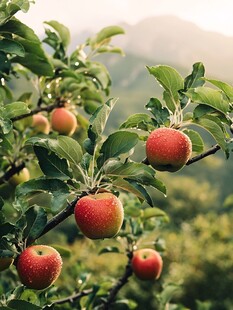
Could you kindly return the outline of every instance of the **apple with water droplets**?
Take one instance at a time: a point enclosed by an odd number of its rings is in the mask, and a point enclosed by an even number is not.
[[[156,129],[150,133],[146,143],[146,153],[148,161],[151,166],[157,170],[162,171],[176,172],[182,168],[187,162],[190,158],[192,153],[192,144],[190,139],[187,135],[180,131],[172,128],[165,127]]]
[[[52,247],[45,245],[34,245],[27,248],[22,252],[18,258],[17,263],[17,269],[19,277],[22,283],[29,288],[39,290],[45,289],[54,283],[60,274],[62,267],[62,260],[60,255],[58,251]]]
[[[52,112],[51,117],[51,123],[52,129],[56,131],[60,134],[71,136],[75,131],[77,127],[77,120],[75,115],[66,108],[62,107],[61,108],[57,108]]]
[[[157,279],[159,278],[162,271],[163,263],[162,258],[158,252],[152,249],[148,248],[143,248],[145,249],[140,249],[134,252],[133,255],[131,262],[132,269],[137,278],[141,279],[142,280],[152,280]]]
[[[115,236],[119,231],[122,225],[124,217],[124,212],[122,204],[119,198],[109,192],[103,192],[85,196],[78,200],[76,204],[74,212],[77,225],[83,234],[87,237],[91,239],[97,239],[110,238]]]

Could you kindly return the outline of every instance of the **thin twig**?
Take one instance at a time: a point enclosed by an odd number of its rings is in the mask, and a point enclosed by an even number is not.
[[[14,175],[17,173],[19,173],[24,167],[25,169],[25,164],[24,162],[22,163],[17,166],[14,165],[8,170],[0,177],[0,185],[5,183],[7,181]]]
[[[93,291],[93,289],[88,289],[90,290],[84,290],[82,291],[62,299],[53,301],[53,302],[45,307],[46,308],[53,307],[51,306],[58,305],[66,303],[72,303],[76,300],[81,298],[82,297],[86,296],[92,293]]]
[[[133,257],[133,253],[134,252],[130,251],[127,256],[128,256],[128,260],[127,264],[125,268],[125,271],[121,278],[119,278],[115,285],[112,287],[107,298],[104,302],[102,307],[101,310],[108,310],[111,305],[115,299],[116,296],[122,287],[127,283],[130,276],[132,276],[133,272],[131,265],[132,255]]]
[[[206,151],[190,159],[186,164],[187,165],[193,164],[194,163],[206,157],[214,154],[219,150],[222,148],[220,146],[216,144],[217,145],[215,145]]]

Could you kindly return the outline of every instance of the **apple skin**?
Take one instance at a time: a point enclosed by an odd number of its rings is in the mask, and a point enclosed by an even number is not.
[[[190,158],[192,153],[192,145],[191,141],[187,135],[178,130],[170,128],[164,128],[156,129],[150,133],[146,143],[146,153],[148,161],[153,168],[160,171],[164,171],[175,172],[181,169],[187,162]]]
[[[5,270],[8,269],[13,262],[15,260],[11,257],[0,257],[0,272]]]
[[[48,120],[44,115],[40,114],[34,114],[32,118],[32,127],[34,128],[35,132],[40,133],[49,134],[50,130],[50,124]]]
[[[44,289],[48,287],[54,283],[60,274],[62,267],[62,260],[60,255],[57,250],[49,246],[43,245],[34,245],[25,249],[20,255],[17,262],[17,269],[19,277],[22,283],[29,288],[39,290]]]
[[[75,131],[77,127],[77,120],[74,114],[69,111],[68,109],[64,108],[56,108],[51,114],[51,123],[52,129],[56,131],[60,134],[71,136]]]
[[[115,236],[119,231],[122,225],[124,217],[124,212],[122,204],[120,200],[116,196],[109,192],[102,192],[104,193],[99,193],[82,197],[76,204],[74,212],[75,216],[76,222],[79,228],[85,236],[91,239],[97,239],[110,238]]]
[[[162,259],[160,255],[157,251],[154,250],[149,248],[144,248],[146,249],[140,249],[134,252],[133,255],[131,262],[132,269],[137,278],[141,280],[152,280],[157,279],[159,278],[162,271],[163,263]]]
[[[20,172],[13,175],[9,180],[10,183],[14,186],[16,186],[22,183],[26,182],[30,179],[30,175],[29,171],[25,166]]]

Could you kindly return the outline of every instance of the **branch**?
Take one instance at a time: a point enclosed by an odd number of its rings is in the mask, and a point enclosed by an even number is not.
[[[202,153],[190,159],[186,164],[187,165],[193,164],[194,163],[206,157],[216,153],[217,151],[221,149],[219,145],[216,144],[205,152]]]
[[[108,310],[110,306],[113,302],[120,289],[127,283],[130,276],[132,276],[133,273],[131,265],[131,261],[133,254],[133,253],[131,250],[128,254],[128,262],[125,268],[125,271],[123,275],[116,283],[111,289],[107,298],[104,302],[103,306],[102,306],[101,310]]]
[[[11,118],[11,121],[14,122],[25,118],[36,114],[40,112],[50,112],[56,108],[65,106],[66,101],[64,100],[56,100],[58,101],[54,104],[43,107],[39,106],[32,110],[28,113],[24,114]]]
[[[76,300],[84,296],[86,296],[92,293],[94,291],[92,289],[86,290],[76,293],[78,294],[74,294],[68,297],[58,300],[53,301],[52,303],[45,307],[48,308],[46,307],[51,307],[55,305],[59,305],[61,304],[68,303],[66,302],[72,303]]]
[[[222,148],[220,146],[216,144],[217,145],[215,145],[206,151],[188,160],[188,163],[187,161],[186,165],[190,165],[206,157],[214,154],[219,150]],[[147,158],[146,158],[141,162],[147,165],[149,165],[149,162]]]
[[[18,173],[25,167],[25,163],[22,163],[17,166],[14,165],[8,170],[0,177],[0,185],[5,183],[7,181],[14,175],[17,173]]]
[[[32,239],[28,240],[27,245],[27,246],[33,243],[33,242],[41,237],[47,233],[58,225],[71,215],[74,213],[74,209],[76,204],[78,200],[84,196],[88,195],[87,194],[86,192],[82,192],[79,196],[75,198],[72,202],[68,204],[66,208],[49,220],[41,233],[36,239]]]

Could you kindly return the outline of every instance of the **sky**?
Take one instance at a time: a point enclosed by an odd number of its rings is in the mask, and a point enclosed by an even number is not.
[[[85,30],[93,30],[97,32],[103,27],[116,24],[123,22],[134,24],[147,17],[162,15],[174,15],[186,20],[193,22],[203,29],[209,31],[213,31],[221,33],[228,36],[233,36],[233,0],[141,0],[35,0],[35,4],[32,4],[30,10],[25,14],[20,12],[16,15],[19,19],[30,27],[40,36],[44,31],[43,21],[57,20],[65,25],[70,29],[71,35],[79,33]]]

